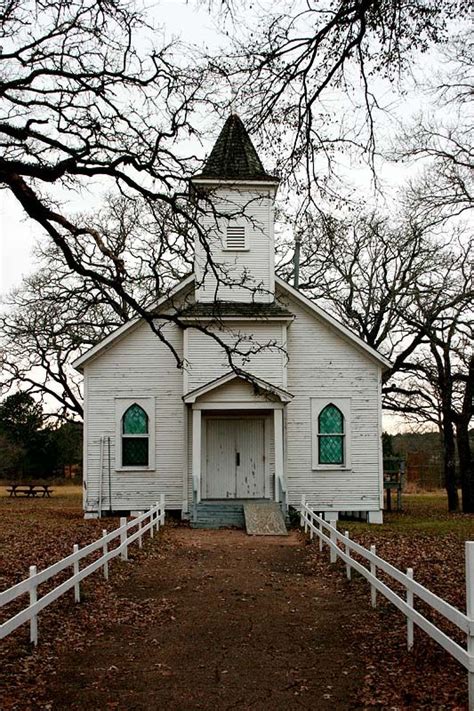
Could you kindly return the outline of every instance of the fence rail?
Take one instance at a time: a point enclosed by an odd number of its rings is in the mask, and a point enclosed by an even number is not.
[[[331,563],[335,563],[338,557],[345,563],[347,579],[351,579],[351,572],[353,568],[370,582],[371,590],[371,603],[374,608],[377,603],[377,591],[385,597],[407,617],[407,649],[411,650],[414,642],[413,633],[413,624],[417,625],[467,669],[469,690],[469,710],[474,711],[474,542],[466,542],[466,614],[451,605],[414,580],[411,567],[404,573],[377,555],[375,545],[369,550],[350,539],[348,531],[343,535],[336,527],[319,516],[306,502],[303,496],[300,511],[300,524],[311,537],[318,536],[321,551],[325,543],[329,546]],[[420,599],[467,635],[467,649],[460,645],[414,608],[416,598]],[[404,587],[406,592],[405,600],[376,576],[379,569]],[[355,553],[367,561],[368,567],[353,558],[351,553]]]
[[[38,642],[38,613],[74,587],[74,602],[80,602],[80,582],[102,567],[104,578],[108,579],[110,561],[119,556],[124,560],[128,560],[128,546],[137,540],[141,549],[144,535],[149,531],[151,538],[164,522],[165,516],[165,507],[164,494],[157,503],[146,512],[140,512],[138,516],[127,522],[126,518],[120,518],[120,527],[110,532],[103,530],[103,537],[80,549],[76,544],[73,548],[73,553],[48,567],[38,572],[35,566],[30,566],[28,578],[0,593],[0,608],[10,603],[22,595],[29,593],[29,605],[0,625],[0,639],[4,638],[26,622],[30,621],[30,641],[36,646]],[[69,578],[38,599],[38,586],[70,567],[74,573]],[[80,570],[80,561],[101,549],[102,555]],[[108,545],[118,537],[121,543],[110,551]],[[128,533],[137,528],[132,534]]]

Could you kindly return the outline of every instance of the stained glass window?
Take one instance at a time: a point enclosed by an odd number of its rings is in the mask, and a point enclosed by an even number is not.
[[[148,414],[138,404],[134,403],[126,411],[122,419],[122,466],[148,466],[149,462]]]
[[[130,438],[124,437],[122,440],[122,466],[148,466],[148,437],[144,438]]]
[[[318,436],[319,458],[319,464],[343,464],[344,458],[344,418],[340,410],[334,404],[329,404],[320,413],[318,419]]]
[[[123,434],[148,434],[148,416],[141,406],[135,403],[128,408],[123,417]]]

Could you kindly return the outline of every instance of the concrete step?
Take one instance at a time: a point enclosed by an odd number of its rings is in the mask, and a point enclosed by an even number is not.
[[[243,504],[222,502],[214,503],[201,502],[194,507],[194,511],[191,520],[191,528],[208,528],[215,529],[229,527],[233,527],[244,528],[245,523],[244,519]]]
[[[283,514],[280,505],[274,502],[250,502],[244,504],[244,514],[247,533],[250,535],[288,535]]]

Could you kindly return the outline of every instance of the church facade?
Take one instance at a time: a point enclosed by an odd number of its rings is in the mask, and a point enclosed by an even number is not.
[[[239,117],[233,114],[226,122],[202,173],[190,180],[196,199],[211,207],[202,211],[203,236],[196,237],[194,271],[156,306],[156,323],[185,366],[177,369],[174,354],[141,319],[128,322],[78,359],[74,365],[84,374],[84,509],[87,516],[146,509],[164,492],[167,506],[199,526],[214,505],[221,513],[221,523],[226,523],[225,506],[233,513],[247,500],[279,502],[284,512],[299,505],[303,494],[313,508],[334,521],[341,512],[359,512],[375,523],[382,523],[383,489],[381,434],[381,376],[389,362],[316,304],[275,274],[274,205],[279,180],[267,174]],[[177,311],[178,323],[163,317]]]

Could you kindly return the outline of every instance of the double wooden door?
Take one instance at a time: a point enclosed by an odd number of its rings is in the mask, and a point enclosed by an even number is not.
[[[246,418],[208,418],[206,426],[206,470],[204,499],[228,499],[265,498],[265,418],[248,417]]]

